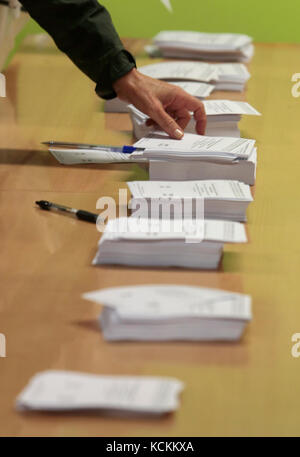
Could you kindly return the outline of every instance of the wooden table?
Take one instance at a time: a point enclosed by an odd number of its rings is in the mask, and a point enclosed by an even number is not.
[[[291,335],[300,331],[299,277],[300,273],[300,179],[300,132],[299,128],[300,100],[291,96],[291,75],[298,71],[299,46],[258,44],[250,69],[253,75],[246,94],[215,92],[214,98],[246,99],[263,113],[263,118],[245,118],[240,127],[244,136],[258,139],[259,159],[255,200],[248,211],[250,243],[246,245],[227,246],[221,271],[212,272],[91,266],[99,235],[94,226],[59,215],[46,213],[35,208],[34,201],[42,198],[93,211],[98,198],[105,195],[117,196],[118,187],[129,179],[145,177],[145,171],[134,165],[83,166],[63,167],[40,147],[40,142],[49,139],[120,144],[132,141],[128,115],[103,114],[103,102],[94,95],[94,85],[63,56],[46,43],[37,46],[27,42],[16,54],[6,71],[8,98],[0,100],[0,203],[1,213],[0,234],[0,332],[6,335],[8,357],[0,359],[0,434],[14,436],[106,436],[299,435],[300,396],[299,392],[300,360],[291,356]],[[112,344],[103,341],[97,322],[100,307],[81,299],[81,293],[105,287],[145,283],[171,283],[213,287],[252,294],[254,319],[238,344],[129,343]],[[100,415],[21,414],[14,411],[14,399],[34,373],[47,369],[75,370],[89,373],[174,376],[186,382],[179,412],[160,419],[127,419],[105,418]],[[141,42],[130,42],[131,49],[141,49]],[[138,63],[146,63],[147,59],[140,53]]]

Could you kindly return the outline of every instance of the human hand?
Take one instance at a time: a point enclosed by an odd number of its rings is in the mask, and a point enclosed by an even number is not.
[[[146,76],[134,69],[116,81],[113,86],[115,91],[120,99],[132,104],[141,111],[149,116],[152,121],[158,125],[173,138],[180,139],[184,136],[183,132],[191,118],[190,112],[192,112],[196,122],[196,127],[197,133],[203,135],[206,127],[206,116],[203,103],[180,88],[165,82]]]

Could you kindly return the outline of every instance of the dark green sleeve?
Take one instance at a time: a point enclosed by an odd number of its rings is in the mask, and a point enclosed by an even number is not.
[[[135,61],[132,55],[125,50],[111,20],[108,11],[95,0],[20,0],[33,19],[52,36],[58,48],[69,56],[74,63],[79,68],[96,83],[96,92],[101,98],[109,99],[116,96],[112,86],[114,82],[135,67]]]

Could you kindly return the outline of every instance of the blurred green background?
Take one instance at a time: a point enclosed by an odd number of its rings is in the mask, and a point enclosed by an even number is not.
[[[289,42],[300,43],[299,23],[300,19],[300,0],[294,0],[207,0],[170,0],[173,10],[171,14],[159,0],[103,0],[99,2],[108,8],[118,31],[120,35],[130,37],[150,37],[163,29],[183,29],[213,32],[235,32],[250,34],[255,41],[274,42]],[[40,29],[31,21],[22,33],[21,37],[28,33],[40,32]]]

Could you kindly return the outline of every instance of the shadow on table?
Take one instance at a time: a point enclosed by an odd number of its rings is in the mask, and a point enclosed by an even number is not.
[[[19,411],[22,415],[29,419],[30,418],[34,419],[34,418],[46,416],[56,418],[66,418],[79,419],[91,417],[100,418],[106,418],[114,420],[124,419],[136,421],[137,420],[152,421],[169,422],[173,418],[172,412],[160,415],[160,414],[143,413],[118,410],[113,411],[98,409],[93,410],[89,409],[82,410],[60,411]]]

